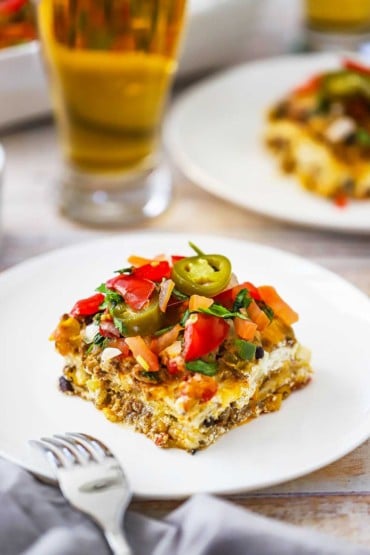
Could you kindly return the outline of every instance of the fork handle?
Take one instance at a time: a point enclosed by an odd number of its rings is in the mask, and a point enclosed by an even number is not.
[[[108,531],[108,530],[104,532],[104,534],[107,542],[112,551],[113,555],[132,555],[132,552],[128,544],[120,530],[114,531]]]

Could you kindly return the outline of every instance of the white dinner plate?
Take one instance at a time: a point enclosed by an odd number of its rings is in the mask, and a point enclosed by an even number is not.
[[[141,233],[124,235],[68,248],[38,257],[0,274],[0,321],[1,337],[0,360],[0,453],[37,472],[48,475],[48,468],[27,444],[27,440],[65,431],[82,431],[95,435],[107,443],[121,460],[136,495],[151,498],[166,498],[184,496],[197,492],[232,493],[264,487],[297,477],[330,463],[353,449],[369,436],[370,384],[369,328],[370,320],[370,303],[366,296],[337,276],[296,256],[261,245],[217,237],[197,235]],[[143,435],[123,426],[109,422],[91,403],[61,394],[56,385],[64,363],[48,339],[61,314],[69,310],[77,299],[89,296],[100,283],[113,275],[113,271],[125,265],[127,257],[133,253],[149,257],[159,253],[186,254],[191,252],[187,239],[194,241],[205,251],[229,255],[238,278],[261,284],[274,284],[283,297],[301,314],[296,329],[298,339],[312,350],[315,376],[308,386],[290,396],[278,412],[263,416],[230,432],[207,449],[193,456],[178,449],[162,450]]]
[[[211,193],[241,206],[265,215],[298,224],[348,232],[370,232],[370,200],[351,202],[345,209],[337,207],[330,201],[305,191],[293,176],[286,176],[280,172],[275,158],[267,150],[262,141],[267,108],[300,83],[320,71],[339,66],[340,58],[335,55],[314,54],[276,58],[249,64],[230,70],[193,87],[180,98],[170,113],[164,131],[165,143],[174,161],[188,178]]]

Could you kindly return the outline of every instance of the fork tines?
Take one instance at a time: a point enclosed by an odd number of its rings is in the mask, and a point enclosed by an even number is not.
[[[74,465],[85,465],[91,462],[101,462],[105,459],[110,458],[114,458],[113,454],[105,444],[99,440],[87,434],[72,432],[74,433],[56,434],[51,437],[45,437],[38,440],[30,440],[29,443],[44,452],[52,463],[57,468],[68,467]]]

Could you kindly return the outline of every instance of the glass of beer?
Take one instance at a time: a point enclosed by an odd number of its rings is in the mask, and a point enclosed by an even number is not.
[[[54,108],[65,164],[64,171],[60,181],[60,206],[64,215],[84,223],[109,226],[132,224],[157,216],[166,209],[171,199],[172,185],[171,175],[161,156],[160,141],[160,129],[169,90],[177,65],[176,58],[185,16],[186,0],[40,0],[38,11],[39,32],[50,83]]]
[[[370,38],[370,0],[306,0],[306,11],[307,35],[309,46],[315,50],[338,50],[343,49],[358,50],[369,42]]]

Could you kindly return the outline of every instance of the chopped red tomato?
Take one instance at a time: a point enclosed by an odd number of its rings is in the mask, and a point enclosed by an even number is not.
[[[261,300],[261,297],[257,288],[250,282],[244,282],[235,286],[220,293],[213,298],[215,302],[224,306],[229,309],[231,309],[236,298],[238,294],[241,290],[246,289],[254,300]]]
[[[98,312],[100,306],[104,300],[104,294],[98,293],[90,297],[77,301],[70,312],[70,316],[71,315],[75,317],[82,316],[87,316],[92,315]]]
[[[247,340],[253,340],[257,330],[257,324],[249,320],[245,320],[238,317],[234,318],[234,325],[236,334],[241,338]]]
[[[166,364],[168,372],[171,375],[178,375],[182,373],[182,369],[179,366],[177,362],[178,361],[172,360],[170,359]]]
[[[297,87],[293,90],[293,94],[298,95],[298,96],[308,94],[315,93],[318,89],[321,83],[322,77],[321,75],[317,75],[312,77],[301,85]]]
[[[139,336],[133,337],[127,337],[125,340],[135,359],[145,371],[150,371],[154,372],[159,370],[159,363],[157,355],[151,351],[145,342],[143,338]]]
[[[135,310],[141,310],[149,299],[155,288],[155,284],[150,280],[138,278],[130,275],[119,275],[105,282],[107,287],[116,291],[121,294],[128,306]]]
[[[118,329],[117,329],[112,321],[106,320],[100,321],[99,332],[101,336],[111,338],[117,337],[120,337],[120,333]]]
[[[340,208],[344,208],[348,205],[349,201],[348,196],[343,193],[338,193],[334,198],[334,202],[336,206]]]
[[[348,70],[357,72],[362,73],[366,75],[370,75],[370,67],[363,64],[357,61],[348,59],[344,59],[342,62],[343,67]]]
[[[121,352],[123,357],[128,357],[131,353],[131,352],[124,338],[113,338],[109,343],[109,347],[116,348],[118,348]]]
[[[273,310],[275,314],[283,320],[287,325],[291,325],[297,321],[299,317],[297,313],[281,298],[273,286],[262,286],[258,288],[258,289],[264,302]]]
[[[211,315],[199,313],[200,314],[193,314],[185,325],[184,340],[184,348],[183,353],[185,361],[189,361],[197,359],[208,354],[220,346],[227,336],[229,331],[229,325],[224,319]]]
[[[169,279],[171,275],[171,271],[170,264],[166,261],[158,261],[154,260],[148,264],[143,265],[134,269],[132,275],[138,278],[151,280],[152,281],[159,282],[163,279]]]

